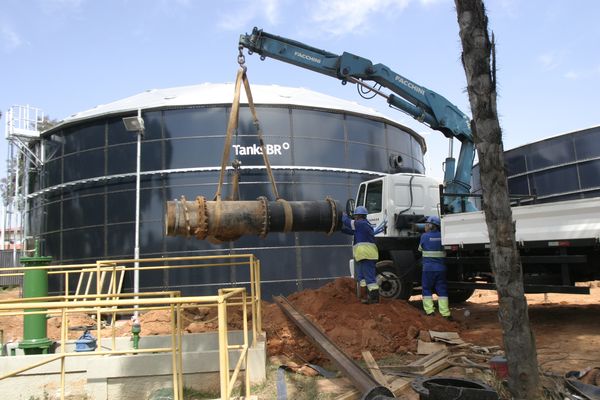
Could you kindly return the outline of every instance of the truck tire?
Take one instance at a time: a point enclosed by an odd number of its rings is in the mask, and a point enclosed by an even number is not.
[[[413,287],[411,280],[399,274],[398,270],[394,265],[393,261],[389,260],[385,260],[377,263],[376,267],[377,273],[377,281],[380,288],[380,294],[382,297],[396,299],[408,300],[411,296]]]
[[[459,304],[464,302],[468,300],[473,294],[475,290],[476,289],[449,289],[448,292],[448,299],[451,304]]]

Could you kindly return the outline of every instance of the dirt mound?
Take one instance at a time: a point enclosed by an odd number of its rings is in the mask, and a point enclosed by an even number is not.
[[[354,280],[350,278],[340,278],[316,290],[307,290],[293,294],[287,298],[297,309],[318,326],[343,350],[354,359],[362,358],[361,352],[368,349],[376,359],[393,353],[416,352],[417,338],[420,330],[458,331],[458,324],[444,320],[440,317],[427,317],[419,310],[405,301],[382,299],[381,304],[367,305],[360,303],[355,294]],[[267,334],[268,355],[284,354],[290,356],[295,355],[306,361],[314,361],[322,356],[317,348],[312,345],[295,325],[287,318],[276,304],[264,304],[263,309],[263,328]]]
[[[182,310],[182,325],[184,333],[196,333],[214,331],[218,330],[218,317],[216,307],[193,307]],[[167,335],[171,333],[171,318],[170,311],[166,310],[155,310],[144,313],[140,317],[140,323],[142,327],[142,335]],[[228,310],[228,329],[242,329],[243,325],[243,316],[241,307],[230,307]],[[130,330],[130,324],[123,329],[123,334],[127,335]]]

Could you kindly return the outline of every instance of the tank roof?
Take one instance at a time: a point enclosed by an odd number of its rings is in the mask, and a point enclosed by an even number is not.
[[[234,89],[234,83],[204,83],[195,85],[160,89],[150,89],[138,94],[106,104],[99,105],[91,109],[79,112],[65,118],[63,122],[68,123],[78,120],[110,114],[137,110],[138,108],[145,109],[188,106],[202,105],[231,104],[233,99]],[[255,84],[251,86],[254,104],[291,105],[348,111],[388,119],[389,118],[373,109],[366,107],[354,102],[345,100],[303,88],[297,88],[274,85],[262,85]],[[245,92],[242,88],[240,100],[244,105],[248,103]]]
[[[159,89],[149,89],[144,92],[73,114],[65,118],[58,124],[44,133],[46,134],[67,125],[90,119],[113,115],[120,115],[133,112],[139,109],[146,110],[185,107],[219,105],[229,105],[233,102],[234,83],[203,83],[201,84]],[[412,129],[371,108],[363,106],[355,102],[342,99],[300,87],[296,88],[276,85],[268,85],[252,84],[251,88],[253,100],[256,105],[293,106],[316,109],[332,110],[357,114],[382,120],[395,125],[406,131],[418,140],[425,153],[426,147],[424,138]],[[248,104],[247,97],[242,88],[240,99],[241,104]]]

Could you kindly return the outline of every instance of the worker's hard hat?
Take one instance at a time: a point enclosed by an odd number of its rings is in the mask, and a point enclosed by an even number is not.
[[[354,211],[354,215],[368,215],[368,210],[363,206],[358,206]]]
[[[439,217],[435,216],[429,216],[426,221],[428,223],[433,224],[439,227],[440,227],[441,223]]]

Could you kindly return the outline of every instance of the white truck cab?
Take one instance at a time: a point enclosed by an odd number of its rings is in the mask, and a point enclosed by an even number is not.
[[[439,215],[438,207],[440,202],[439,191],[440,182],[433,178],[418,174],[401,173],[389,175],[367,181],[360,184],[356,200],[356,205],[366,207],[369,213],[368,218],[369,222],[375,226],[380,225],[383,221],[387,221],[387,228],[377,236],[379,237],[399,238],[413,236],[415,232],[411,232],[411,224],[420,221],[424,216]]]

